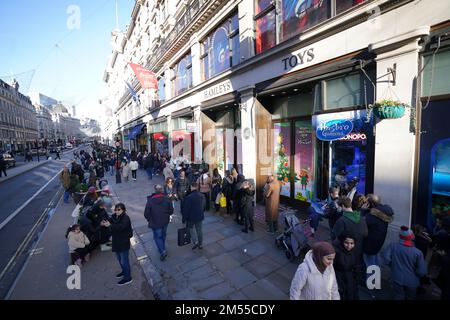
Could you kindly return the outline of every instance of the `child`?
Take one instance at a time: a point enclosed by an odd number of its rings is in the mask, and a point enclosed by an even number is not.
[[[354,249],[355,245],[355,236],[348,231],[344,231],[336,242],[333,243],[336,252],[336,256],[334,262],[334,267],[339,290],[339,293],[342,300],[358,300],[358,279],[360,267],[359,266],[359,260]]]
[[[414,233],[406,226],[402,226],[399,234],[400,242],[392,242],[386,249],[383,254],[384,259],[386,264],[390,266],[391,270],[391,277],[393,281],[395,300],[415,300],[417,291],[420,284],[420,278],[426,276],[427,272],[427,268],[425,262],[422,252],[414,246]]]
[[[89,250],[88,246],[90,243],[89,239],[86,236],[80,229],[80,225],[76,224],[69,227],[66,236],[67,240],[68,238],[69,252],[71,255],[71,263],[77,265],[81,267],[83,262],[89,261]]]

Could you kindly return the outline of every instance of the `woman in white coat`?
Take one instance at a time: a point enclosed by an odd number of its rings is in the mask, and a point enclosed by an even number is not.
[[[335,255],[335,251],[332,245],[327,242],[318,242],[313,245],[312,249],[306,255],[303,263],[298,268],[291,284],[290,293],[290,300],[340,300],[336,278],[333,266],[333,262]]]

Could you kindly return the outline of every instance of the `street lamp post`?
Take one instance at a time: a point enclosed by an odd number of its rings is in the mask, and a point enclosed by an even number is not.
[[[120,163],[120,159],[119,155],[120,149],[120,143],[117,138],[115,145],[116,147],[116,164],[115,162],[116,170],[116,184],[121,183]]]

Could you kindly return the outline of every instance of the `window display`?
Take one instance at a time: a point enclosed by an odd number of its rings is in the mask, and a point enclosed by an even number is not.
[[[239,63],[239,28],[238,16],[236,12],[233,16],[228,19],[209,36],[202,42],[202,57],[201,55],[202,63],[203,79],[206,80],[234,65]]]
[[[281,192],[280,194],[287,197],[291,197],[291,179],[292,181],[291,172],[290,156],[291,154],[291,126],[290,122],[282,122],[274,124],[274,144],[275,148],[274,159],[274,171],[278,179],[282,184]],[[299,181],[299,177],[295,175],[293,179],[296,181]]]
[[[368,169],[367,160],[369,153],[372,158],[373,142],[373,129],[372,118],[367,121],[366,116],[366,111],[358,110],[345,112],[318,115],[313,117],[313,122],[316,133],[316,138],[325,142],[325,148],[329,148],[329,165],[324,168],[328,173],[328,177],[324,176],[323,179],[328,179],[328,186],[339,186],[344,194],[348,191],[349,185],[351,181],[355,182],[357,193],[366,194],[367,180],[372,181],[367,176]]]
[[[260,18],[256,22],[256,53],[258,54],[262,52],[275,46],[276,44],[276,19],[275,10],[272,10],[267,14]]]
[[[184,130],[178,131],[172,131],[172,140],[173,152],[172,156],[175,158],[181,156],[191,161],[194,161],[194,152],[193,147],[194,147],[193,143],[194,143],[193,133],[188,132]]]
[[[330,17],[330,0],[282,0],[282,20],[281,41],[284,41],[309,28],[324,21]]]
[[[366,1],[367,0],[337,0],[336,3],[336,14],[339,14],[349,9],[350,8]]]
[[[176,96],[192,87],[192,62],[191,55],[189,52],[185,57],[180,60],[174,67],[175,77],[173,80],[174,86],[173,90],[174,96]]]
[[[313,137],[311,119],[306,121],[296,121],[295,124],[295,179],[296,177],[295,185],[295,199],[302,201],[311,201],[313,197],[314,174],[313,159]]]
[[[450,215],[450,139],[442,141],[437,144],[433,155],[434,159],[432,171],[432,215],[435,217],[443,215]]]
[[[153,136],[154,150],[159,153],[162,154],[167,154],[169,153],[168,142],[168,137],[166,134],[162,133],[155,133],[151,136]]]

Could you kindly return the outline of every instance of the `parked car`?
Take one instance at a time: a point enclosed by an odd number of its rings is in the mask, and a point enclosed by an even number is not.
[[[15,167],[16,165],[16,161],[15,159],[10,153],[6,152],[7,153],[3,153],[3,156],[4,160],[6,163],[7,168],[11,167]]]
[[[72,149],[73,147],[71,143],[66,143],[65,147],[68,149]]]

